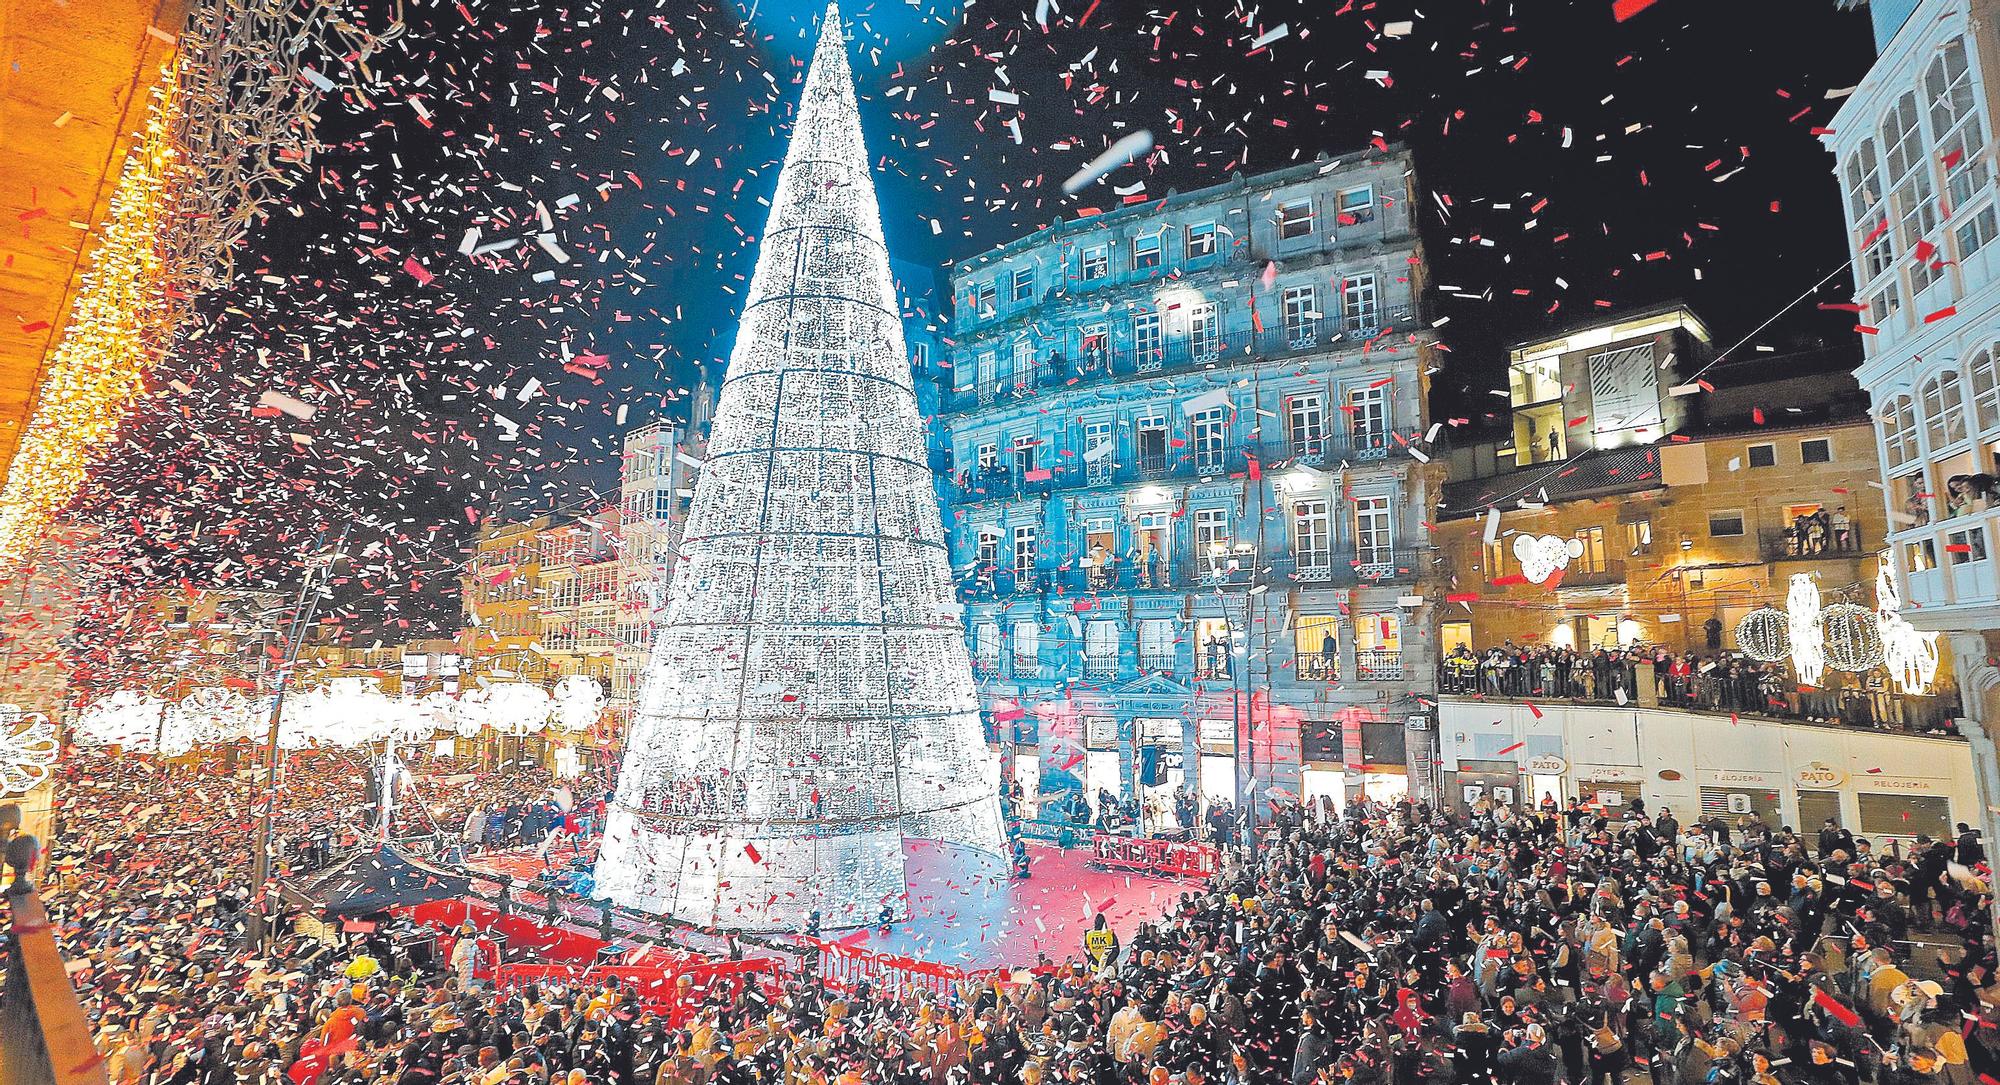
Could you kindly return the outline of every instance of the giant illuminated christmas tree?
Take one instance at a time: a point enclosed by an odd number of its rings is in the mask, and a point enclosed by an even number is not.
[[[1002,846],[996,760],[984,743],[950,569],[837,11],[829,6],[806,82],[698,481],[664,620],[631,730],[595,877],[599,896],[692,923],[741,930],[798,929],[817,911],[826,929],[873,923],[885,907],[905,913],[904,839],[927,838],[998,854]]]

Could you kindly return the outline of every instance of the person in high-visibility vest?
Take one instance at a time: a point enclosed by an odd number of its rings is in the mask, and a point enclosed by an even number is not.
[[[1106,915],[1100,912],[1095,918],[1093,928],[1084,936],[1084,948],[1095,969],[1101,970],[1115,958],[1118,946],[1117,936],[1108,926]]]

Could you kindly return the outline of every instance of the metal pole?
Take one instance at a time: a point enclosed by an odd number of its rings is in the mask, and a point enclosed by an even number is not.
[[[270,853],[282,713],[297,657],[314,616],[324,582],[329,579],[333,561],[331,557],[307,573],[301,583],[299,595],[295,603],[267,728],[262,805],[259,816],[253,858],[251,904],[246,925],[246,936],[252,945],[261,945],[266,934],[265,899],[270,873]],[[333,552],[336,556],[344,548],[352,523],[344,527]]]

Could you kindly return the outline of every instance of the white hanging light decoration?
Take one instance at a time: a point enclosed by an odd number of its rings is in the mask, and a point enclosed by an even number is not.
[[[1791,576],[1787,599],[1788,630],[1792,659],[1799,682],[1806,685],[1817,686],[1825,670],[1826,662],[1821,626],[1821,595],[1810,574],[1801,573]]]
[[[191,745],[225,744],[251,738],[258,715],[257,706],[236,691],[225,687],[197,687],[169,709],[169,729],[180,735],[185,735]]]
[[[390,698],[382,692],[376,679],[367,677],[341,677],[287,699],[283,715],[280,742],[281,747],[293,750],[315,745],[352,747],[370,744],[390,735],[395,711]]]
[[[471,700],[477,695],[477,718],[483,726],[507,737],[523,737],[541,730],[548,724],[553,705],[548,693],[538,686],[517,682],[493,683],[466,699]]]
[[[0,703],[0,796],[14,796],[24,794],[47,780],[59,754],[59,747],[52,722],[44,714],[26,712],[11,703]]]
[[[1868,609],[1852,603],[1838,603],[1824,608],[1821,619],[1824,653],[1827,663],[1837,669],[1850,672],[1864,672],[1885,662],[1884,641],[1878,616]]]
[[[557,683],[553,693],[553,710],[550,716],[550,729],[576,733],[587,731],[597,723],[607,703],[601,684],[591,676],[579,674],[565,677]]]
[[[1735,631],[1738,646],[1747,655],[1760,662],[1775,662],[1786,657],[1791,651],[1789,620],[1786,612],[1767,606],[1748,613],[1739,621]]]
[[[79,716],[73,729],[74,736],[80,744],[92,746],[118,746],[130,753],[153,753],[166,725],[167,702],[139,690],[120,690],[87,706]],[[176,740],[165,743],[170,749],[181,744]]]
[[[1929,693],[1940,663],[1939,633],[1919,631],[1900,616],[1901,598],[1893,577],[1890,573],[1888,557],[1884,555],[1879,562],[1876,582],[1877,610],[1884,651],[1884,665],[1904,693],[1919,695]]]

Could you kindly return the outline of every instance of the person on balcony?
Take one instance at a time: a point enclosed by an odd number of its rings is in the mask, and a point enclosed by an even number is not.
[[[1852,536],[1853,524],[1844,506],[1839,506],[1831,516],[1831,525],[1834,544],[1838,552],[1845,553],[1856,549]]]

